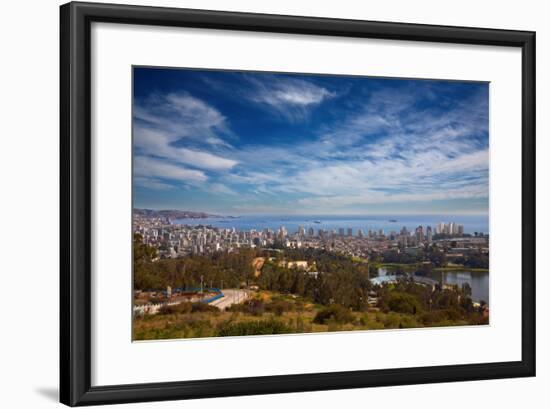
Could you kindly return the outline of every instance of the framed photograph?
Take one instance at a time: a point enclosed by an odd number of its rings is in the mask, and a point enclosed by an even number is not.
[[[61,318],[61,402],[70,406],[516,377],[535,376],[535,36],[534,32],[71,2],[61,7]]]

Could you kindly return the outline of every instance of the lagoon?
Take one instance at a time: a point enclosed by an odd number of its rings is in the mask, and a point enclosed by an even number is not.
[[[442,284],[456,285],[460,287],[465,283],[469,284],[472,290],[472,300],[476,302],[484,301],[489,304],[489,271],[469,271],[465,269],[464,271],[433,271],[428,277]],[[380,267],[378,270],[379,277],[389,276],[395,274],[395,271],[390,267]]]

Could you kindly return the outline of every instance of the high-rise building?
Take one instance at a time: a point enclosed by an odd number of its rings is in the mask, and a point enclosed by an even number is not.
[[[339,228],[339,234],[340,236],[344,236],[345,232],[345,229],[343,228]]]
[[[312,227],[311,226],[308,230],[308,235],[310,236],[314,236],[315,234],[314,228]]]
[[[457,232],[457,234],[462,235],[464,234],[464,226],[462,225],[458,225]]]
[[[427,226],[426,230],[427,240],[430,244],[432,241],[433,237],[432,232],[432,228],[431,226]]]
[[[363,238],[364,236],[363,230],[362,229],[358,229],[358,233],[357,234],[359,238]]]
[[[423,228],[422,226],[418,226],[415,230],[415,238],[416,236],[417,243],[423,242],[424,238]]]
[[[283,240],[286,237],[287,233],[287,232],[284,226],[280,226],[278,234],[279,238],[279,239]]]
[[[347,231],[347,235],[349,236],[353,236],[353,230],[352,228],[348,228]]]

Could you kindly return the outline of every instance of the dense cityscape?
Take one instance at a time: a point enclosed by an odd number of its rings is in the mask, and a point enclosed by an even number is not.
[[[471,252],[488,252],[488,236],[480,232],[473,235],[464,234],[464,226],[453,222],[441,222],[435,226],[418,226],[411,232],[405,227],[387,232],[382,230],[342,228],[330,230],[299,227],[297,231],[289,232],[282,224],[277,231],[267,228],[260,230],[238,231],[234,227],[224,228],[209,226],[207,218],[201,225],[190,225],[174,223],[168,217],[146,216],[140,214],[133,217],[133,231],[140,234],[144,243],[158,249],[159,258],[175,258],[193,254],[211,254],[215,252],[229,252],[244,248],[280,248],[295,249],[304,248],[319,249],[367,259],[372,253],[391,251],[413,253],[426,246],[435,246],[448,249],[447,258],[460,257]]]

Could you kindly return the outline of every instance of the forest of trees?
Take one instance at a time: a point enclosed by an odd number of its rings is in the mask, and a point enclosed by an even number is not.
[[[430,313],[434,311],[445,311],[448,317],[466,319],[472,311],[471,288],[444,289],[438,286],[434,291],[429,287],[415,283],[405,275],[395,286],[373,286],[368,275],[374,273],[372,266],[362,261],[357,261],[347,256],[316,249],[299,249],[275,250],[242,249],[231,253],[220,252],[208,255],[191,255],[184,258],[168,259],[153,261],[156,256],[156,250],[142,243],[140,235],[136,235],[134,245],[134,288],[138,290],[164,289],[169,285],[175,288],[190,288],[199,286],[202,278],[207,287],[211,284],[215,287],[233,288],[255,284],[261,289],[283,294],[293,294],[320,305],[329,306],[335,304],[356,311],[367,310],[369,293],[375,289],[379,299],[378,306],[385,312],[391,311],[415,315]],[[420,266],[418,273],[428,273],[433,265],[438,266],[444,263],[444,254],[439,250],[433,250],[417,257],[402,254],[392,258],[395,253],[383,254],[383,262],[418,262],[427,259],[433,263]],[[286,268],[282,260],[290,261],[307,260],[310,271],[298,268]],[[252,262],[254,258],[260,256],[267,257],[259,277],[255,277]],[[476,258],[472,257],[464,262],[470,261],[476,266],[483,263]]]
[[[185,302],[178,305],[164,306],[157,315],[140,317],[135,320],[134,335],[135,339],[152,339],[182,337],[226,336],[362,329],[399,328],[413,328],[425,326],[472,325],[489,323],[483,307],[474,307],[471,297],[471,289],[467,284],[462,288],[423,285],[415,282],[408,274],[398,274],[398,281],[389,285],[374,285],[370,280],[377,272],[377,264],[386,262],[407,263],[416,268],[415,272],[427,275],[433,266],[445,265],[444,253],[436,249],[416,256],[402,255],[392,258],[396,253],[392,252],[380,254],[370,263],[344,255],[317,249],[240,249],[231,253],[219,252],[207,255],[193,255],[172,259],[158,259],[156,250],[142,243],[142,237],[134,235],[134,289],[139,290],[164,290],[168,285],[174,288],[197,288],[202,278],[205,286],[241,288],[245,285],[257,285],[260,291],[252,293],[252,297],[241,303],[231,305],[224,311],[206,304]],[[254,275],[253,260],[257,257],[266,257],[259,276]],[[304,260],[308,262],[308,268],[288,268],[286,262]],[[484,258],[471,257],[466,261],[479,265]],[[376,309],[369,308],[369,297],[376,297]],[[420,263],[428,259],[432,263]]]
[[[312,265],[314,262],[319,273],[315,275],[300,269],[289,269],[279,265],[283,257],[282,252],[273,252],[251,249],[241,249],[237,252],[229,253],[220,252],[209,255],[192,255],[182,258],[152,261],[156,255],[155,250],[142,243],[140,235],[134,237],[134,290],[143,290],[164,289],[167,285],[177,288],[199,287],[202,275],[205,285],[222,286],[229,288],[240,287],[243,283],[256,284],[262,289],[287,294],[294,294],[306,297],[317,303],[326,305],[336,303],[359,310],[364,306],[371,286],[367,263],[353,261],[348,257],[320,250],[306,249],[285,250],[284,256],[285,260],[306,260]],[[266,261],[259,277],[255,278],[251,260],[258,256],[273,257],[273,261]]]
[[[143,290],[165,289],[167,285],[177,288],[184,288],[199,287],[202,275],[205,284],[219,287],[223,281],[223,287],[238,287],[243,282],[253,277],[252,259],[258,255],[257,251],[250,249],[246,249],[233,253],[225,253],[221,252],[210,255],[191,255],[184,258],[170,259],[163,259],[153,262],[156,255],[156,251],[142,242],[141,237],[137,233],[134,237],[134,290]]]
[[[299,295],[307,298],[318,304],[328,305],[332,303],[337,303],[358,310],[365,309],[368,293],[372,287],[369,278],[369,272],[367,263],[354,261],[348,257],[320,250],[308,249],[306,250],[292,250],[284,254],[290,259],[308,260],[309,263],[315,262],[317,272],[310,274],[299,269],[289,269],[279,266],[277,260],[265,263],[258,281],[260,288],[272,291]]]
[[[480,311],[473,306],[471,296],[471,289],[467,284],[461,288],[443,288],[438,285],[434,291],[429,287],[414,283],[411,279],[403,278],[396,285],[390,288],[385,286],[378,288],[379,306],[382,311],[390,311],[409,314],[420,317],[421,321],[426,325],[443,320],[464,320],[476,323],[483,321]]]
[[[433,267],[445,267],[448,262],[445,251],[434,247],[428,247],[428,248],[415,254],[411,254],[404,252],[387,251],[372,260],[372,261],[387,263],[412,264],[428,261],[432,264]],[[453,259],[453,263],[463,265],[469,268],[480,268],[489,269],[489,255],[479,252],[475,252],[466,256]]]

